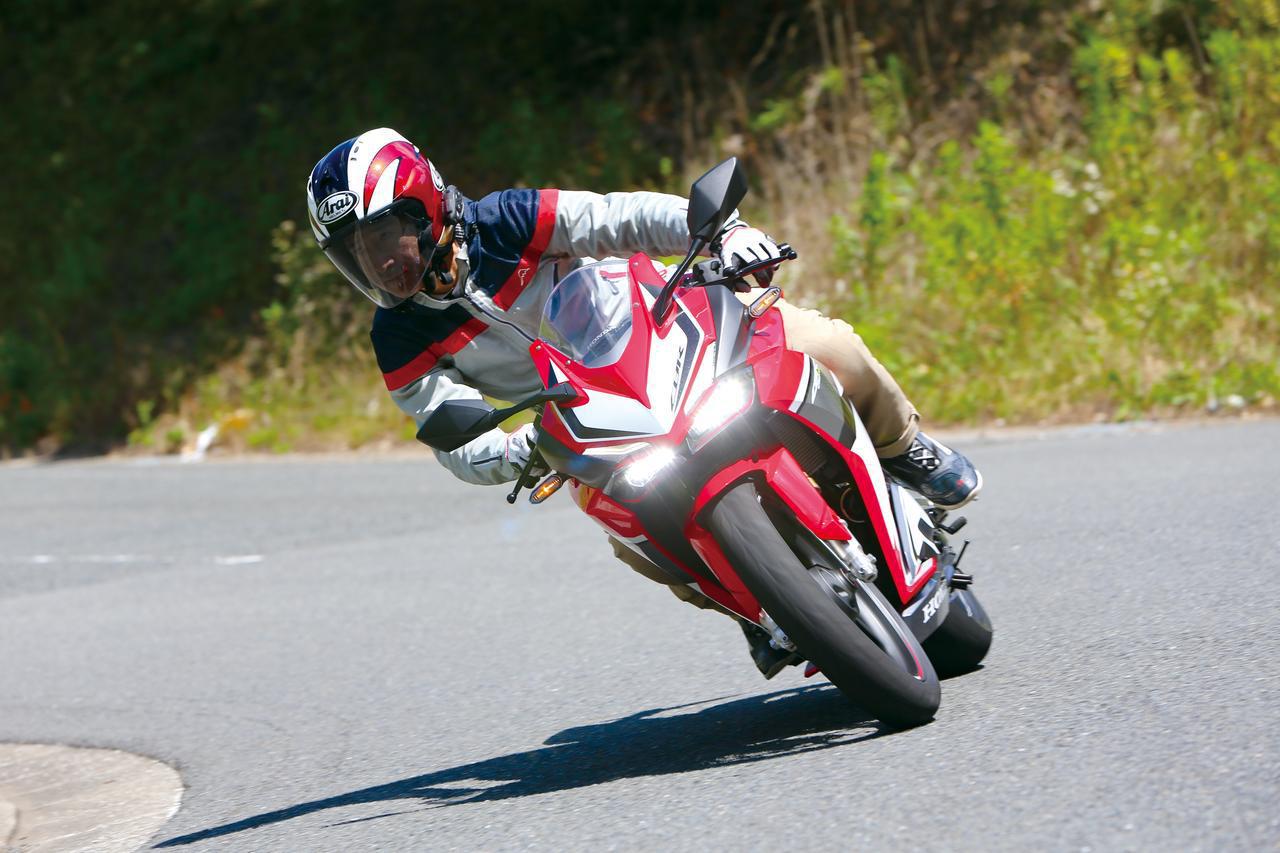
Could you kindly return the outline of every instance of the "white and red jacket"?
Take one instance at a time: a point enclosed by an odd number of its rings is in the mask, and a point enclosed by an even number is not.
[[[471,270],[462,297],[442,301],[420,294],[396,309],[376,309],[371,334],[377,360],[393,400],[420,425],[442,400],[488,396],[511,401],[542,389],[529,355],[529,344],[537,335],[543,307],[555,283],[570,269],[596,258],[628,256],[640,250],[654,256],[685,254],[689,245],[685,198],[653,192],[599,194],[579,191],[511,189],[465,204],[465,247]],[[462,480],[483,485],[513,481],[519,472],[506,455],[507,434],[497,428],[450,453],[435,452],[440,462]]]

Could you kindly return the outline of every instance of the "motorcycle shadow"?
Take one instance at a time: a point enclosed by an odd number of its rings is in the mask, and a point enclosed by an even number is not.
[[[413,806],[340,821],[331,826],[363,822],[429,808],[511,799],[596,785],[620,779],[672,774],[758,762],[842,746],[894,733],[851,704],[831,685],[813,685],[725,701],[725,697],[673,707],[650,709],[607,722],[565,729],[547,739],[542,747],[461,765],[258,815],[160,842],[156,847],[172,847],[238,833],[324,811],[365,804],[403,802]]]

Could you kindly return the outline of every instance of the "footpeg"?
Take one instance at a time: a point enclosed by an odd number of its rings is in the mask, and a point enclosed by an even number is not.
[[[958,590],[966,589],[973,584],[974,577],[970,574],[958,571],[954,571],[951,578],[951,588]]]
[[[963,516],[959,516],[955,521],[950,524],[939,524],[938,527],[950,535],[954,535],[960,531],[967,523],[967,518]]]

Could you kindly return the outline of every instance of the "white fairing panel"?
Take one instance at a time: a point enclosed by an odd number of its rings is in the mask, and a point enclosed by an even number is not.
[[[934,525],[925,510],[911,494],[895,483],[891,483],[889,487],[897,491],[898,504],[902,509],[904,525],[911,540],[904,543],[905,579],[907,586],[913,586],[938,555],[938,550],[926,531],[933,531]]]
[[[668,429],[656,415],[633,398],[608,393],[593,389],[589,393],[589,402],[571,409],[578,423],[587,429],[614,432],[627,436],[642,437],[665,434]],[[577,435],[572,426],[566,424],[579,440],[588,441],[593,439]],[[610,435],[598,440],[616,440],[621,435]]]
[[[665,339],[651,338],[647,378],[647,392],[650,404],[648,409],[638,400],[593,389],[587,391],[588,401],[561,414],[566,428],[579,442],[590,443],[663,436],[672,430],[683,401],[690,396],[690,388],[706,389],[714,377],[713,360],[704,359],[703,365],[695,365],[706,336],[678,298],[675,302],[679,314]]]
[[[857,433],[851,450],[863,460],[870,476],[885,525],[894,544],[898,546],[898,553],[901,553],[897,524],[893,518],[887,483],[874,446],[855,409],[852,414],[856,421]],[[908,566],[904,568],[909,576],[908,585],[914,581],[913,575],[917,570],[915,566]]]

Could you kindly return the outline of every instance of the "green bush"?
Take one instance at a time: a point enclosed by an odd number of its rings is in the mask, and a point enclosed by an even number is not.
[[[1081,133],[1038,144],[1007,97],[968,139],[949,141],[911,160],[876,151],[867,161],[857,205],[830,221],[832,276],[858,282],[841,300],[842,309],[899,377],[927,415],[939,420],[1022,419],[1100,411],[1125,416],[1160,408],[1200,405],[1227,394],[1271,402],[1280,392],[1280,266],[1277,262],[1277,203],[1280,197],[1280,39],[1274,26],[1274,3],[1242,4],[1203,39],[1204,65],[1198,68],[1193,45],[1155,49],[1142,43],[1151,3],[1118,3],[1102,18],[1077,20],[1083,39],[1071,62]]]

